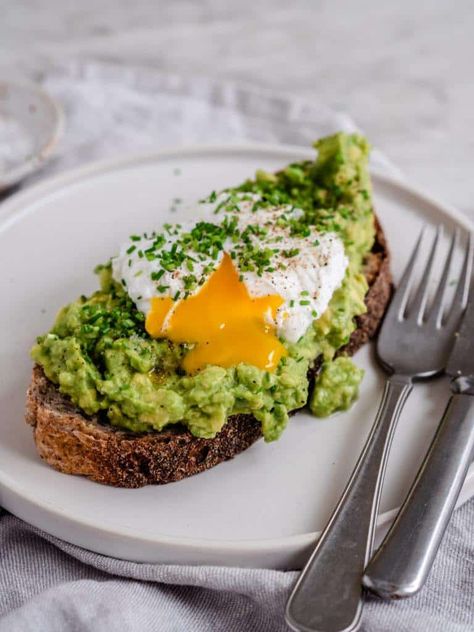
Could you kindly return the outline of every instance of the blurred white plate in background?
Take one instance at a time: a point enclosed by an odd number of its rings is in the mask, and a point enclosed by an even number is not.
[[[63,124],[63,116],[59,105],[46,93],[34,84],[12,82],[0,80],[0,191],[16,184],[26,176],[40,167],[51,154],[62,132]]]

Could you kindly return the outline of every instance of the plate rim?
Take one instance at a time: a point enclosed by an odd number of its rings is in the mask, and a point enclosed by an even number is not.
[[[27,207],[40,200],[44,196],[95,176],[105,173],[173,158],[199,155],[249,153],[256,155],[271,154],[283,157],[291,155],[296,159],[306,159],[314,156],[314,151],[298,145],[249,142],[237,143],[196,144],[185,146],[169,146],[159,150],[148,152],[127,153],[118,158],[107,158],[67,170],[17,192],[2,202],[0,209],[0,234],[36,209]],[[319,536],[320,531],[309,532],[274,538],[232,540],[226,539],[217,541],[212,539],[180,537],[158,534],[151,536],[136,533],[133,529],[106,523],[100,525],[85,517],[72,516],[53,503],[36,498],[33,493],[19,485],[0,466],[0,491],[3,489],[21,503],[26,503],[29,507],[95,531],[100,534],[122,538],[155,546],[160,545],[178,547],[183,550],[199,549],[223,553],[277,553],[293,547],[303,548],[311,544]],[[474,222],[455,207],[438,200],[417,186],[406,182],[402,177],[388,174],[376,168],[370,168],[371,177],[385,186],[408,194],[421,203],[436,207],[443,215],[469,231],[474,231]],[[378,514],[377,529],[390,522],[398,511],[397,507]],[[474,482],[474,462],[469,469],[466,482]]]

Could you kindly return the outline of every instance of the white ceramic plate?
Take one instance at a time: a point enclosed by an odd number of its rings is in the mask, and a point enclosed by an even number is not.
[[[312,155],[298,148],[265,146],[227,146],[165,151],[154,155],[95,165],[60,177],[18,194],[0,207],[0,268],[2,275],[0,322],[0,504],[20,517],[54,535],[97,552],[142,562],[218,564],[276,568],[298,567],[326,521],[349,476],[372,423],[384,378],[374,361],[370,345],[356,354],[356,362],[367,370],[359,400],[350,411],[321,421],[298,412],[279,441],[269,445],[261,441],[233,460],[182,482],[133,490],[114,489],[54,471],[37,457],[30,430],[23,420],[24,400],[31,369],[28,351],[36,335],[49,329],[57,308],[97,285],[91,269],[114,253],[128,234],[153,228],[162,221],[178,221],[185,213],[181,210],[171,211],[175,197],[190,203],[213,190],[242,181],[260,167],[274,170],[289,162]],[[439,380],[415,387],[402,416],[392,449],[379,517],[379,535],[400,502],[428,445],[448,395],[447,383]],[[376,207],[391,245],[395,278],[400,272],[422,223],[469,227],[466,218],[389,178],[374,174]],[[474,494],[474,471],[471,467],[461,499]]]

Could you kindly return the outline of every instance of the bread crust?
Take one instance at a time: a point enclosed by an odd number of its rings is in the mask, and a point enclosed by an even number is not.
[[[208,469],[239,454],[262,436],[260,423],[250,414],[232,415],[214,439],[204,439],[193,436],[185,427],[178,426],[159,432],[135,433],[121,430],[101,422],[98,416],[87,416],[66,397],[46,377],[41,367],[37,365],[33,369],[32,379],[27,393],[26,420],[33,428],[34,438],[39,455],[50,465],[61,472],[85,476],[99,483],[128,488],[136,488],[151,484],[164,484],[180,480]],[[366,262],[365,274],[370,286],[365,298],[367,312],[357,318],[357,328],[353,333],[348,344],[341,352],[351,355],[376,334],[392,292],[389,251],[382,228],[376,219],[376,243]]]

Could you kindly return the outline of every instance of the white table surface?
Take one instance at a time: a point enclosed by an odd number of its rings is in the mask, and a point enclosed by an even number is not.
[[[80,54],[123,62],[144,63],[165,71],[212,76],[249,82],[299,94],[307,98],[316,97],[330,105],[350,113],[372,141],[405,171],[411,180],[474,217],[474,180],[472,176],[474,145],[474,6],[472,0],[445,0],[384,2],[369,0],[323,2],[314,0],[229,1],[215,0],[154,0],[0,0],[0,74],[14,75],[40,68],[43,64]]]

